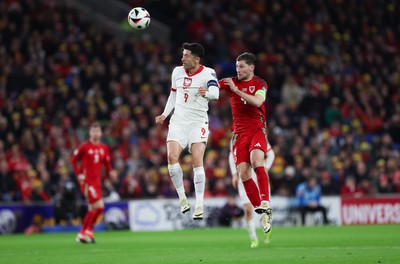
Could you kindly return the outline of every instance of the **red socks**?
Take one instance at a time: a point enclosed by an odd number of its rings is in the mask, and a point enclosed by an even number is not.
[[[84,219],[82,223],[82,227],[80,231],[80,233],[84,234],[86,230],[92,231],[98,217],[104,210],[104,208],[97,208],[90,211],[87,211],[87,212]]]
[[[93,230],[94,226],[99,215],[103,213],[104,209],[102,206],[101,208],[97,208],[93,210],[92,209],[92,213],[87,229],[91,231]]]
[[[88,229],[89,222],[92,216],[93,211],[87,211],[87,212],[82,223],[82,226],[80,232],[82,234],[84,234],[85,230]]]
[[[258,168],[257,166],[254,170],[257,176],[258,186],[259,186],[260,196],[262,201],[268,201],[270,200],[269,189],[269,183],[268,176],[263,166],[259,166]]]
[[[244,182],[243,181],[244,188],[249,199],[253,206],[253,207],[257,207],[260,206],[261,202],[259,192],[257,186],[251,177],[250,179]]]

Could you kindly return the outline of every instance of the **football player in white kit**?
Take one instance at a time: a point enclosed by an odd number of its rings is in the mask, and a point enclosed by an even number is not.
[[[231,152],[229,156],[229,166],[231,171],[232,177],[232,185],[238,189],[239,196],[242,201],[245,215],[246,226],[248,231],[251,242],[250,248],[254,248],[257,247],[259,243],[255,227],[253,220],[253,207],[249,199],[246,194],[242,181],[239,179],[232,152]],[[264,162],[264,168],[268,171],[271,167],[275,158],[275,154],[269,142],[268,141],[267,150],[267,156]],[[269,244],[271,232],[267,232],[264,242]],[[255,174],[254,170],[251,170],[251,176],[257,185],[257,178]]]
[[[195,210],[193,216],[194,220],[203,220],[203,206],[205,182],[206,179],[203,164],[203,160],[209,133],[208,120],[208,104],[209,100],[216,100],[219,96],[219,89],[216,74],[213,69],[204,66],[199,62],[204,55],[204,49],[199,43],[183,43],[182,65],[175,68],[172,73],[171,84],[171,92],[168,99],[163,113],[155,118],[156,124],[162,124],[174,108],[175,110],[170,120],[167,141],[168,170],[179,197],[181,212],[185,213],[190,210],[190,206],[184,190],[182,169],[179,163],[179,158],[182,151],[187,147],[192,155],[193,159],[192,163],[194,175],[194,184],[196,196],[196,201]]]

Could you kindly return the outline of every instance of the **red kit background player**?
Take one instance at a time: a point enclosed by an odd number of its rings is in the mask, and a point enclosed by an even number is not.
[[[83,221],[81,229],[76,238],[77,241],[84,243],[90,242],[94,243],[93,227],[98,217],[104,210],[104,204],[102,196],[101,173],[102,165],[105,165],[108,172],[111,177],[117,177],[116,172],[112,170],[110,159],[109,151],[107,146],[101,143],[102,131],[100,125],[97,123],[93,123],[90,128],[89,133],[89,138],[88,142],[84,143],[74,151],[71,161],[74,171],[77,176],[80,188],[88,203],[88,210]]]
[[[259,77],[254,75],[255,63],[256,58],[254,54],[250,53],[244,53],[239,55],[236,61],[236,66],[237,76],[232,78],[225,78],[219,82],[220,89],[229,91],[233,118],[233,127],[232,150],[238,174],[242,181],[247,195],[256,212],[261,214],[261,222],[264,232],[269,232],[271,228],[272,212],[270,206],[269,184],[268,177],[263,165],[267,152],[267,147],[268,143],[267,138],[266,113],[264,103],[268,87],[266,82]],[[251,177],[251,168],[253,168],[257,176],[259,189]]]

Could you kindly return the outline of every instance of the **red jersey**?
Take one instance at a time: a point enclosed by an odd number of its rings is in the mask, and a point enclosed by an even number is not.
[[[248,104],[239,96],[231,91],[230,87],[224,84],[222,79],[219,83],[220,88],[229,92],[230,96],[231,105],[233,118],[234,133],[248,132],[258,128],[266,128],[266,112],[264,104],[257,108]],[[237,77],[231,78],[238,89],[246,93],[254,96],[258,90],[265,90],[266,93],[268,88],[266,81],[257,76],[253,76],[252,80],[246,81],[240,81]]]
[[[102,164],[106,166],[108,173],[112,170],[110,159],[109,151],[107,146],[101,143],[97,144],[94,144],[90,142],[86,142],[76,149],[74,151],[71,161],[74,171],[76,175],[83,174],[85,175],[85,182],[90,185],[99,186],[101,185],[100,177]],[[78,160],[80,160],[80,167],[78,164]]]

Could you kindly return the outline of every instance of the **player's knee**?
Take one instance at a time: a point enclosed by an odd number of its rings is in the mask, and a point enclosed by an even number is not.
[[[252,168],[256,168],[262,166],[263,166],[264,162],[264,160],[254,160],[256,161],[252,161],[251,164]]]
[[[239,171],[239,177],[241,178],[242,182],[244,182],[250,179],[251,177],[251,175],[246,173],[240,173]]]
[[[193,168],[202,167],[203,167],[203,160],[201,159],[193,159],[192,164]]]
[[[170,153],[172,152],[168,153],[168,158],[167,156],[168,162],[168,164],[174,164],[178,163],[179,159],[179,155],[176,153]]]

